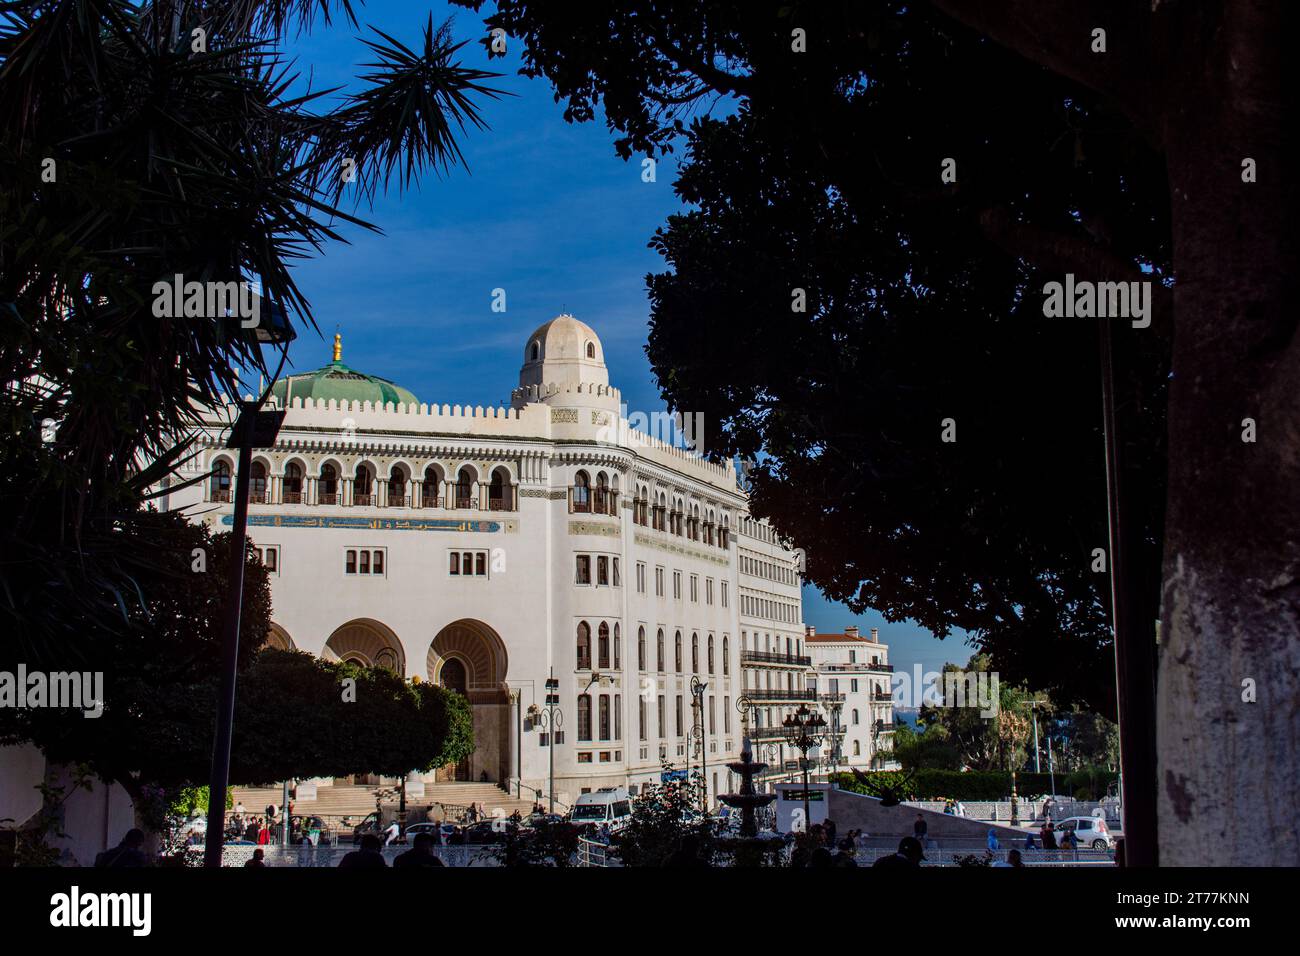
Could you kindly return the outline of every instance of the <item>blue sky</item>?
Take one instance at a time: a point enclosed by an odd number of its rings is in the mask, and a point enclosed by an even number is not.
[[[465,64],[506,74],[490,84],[514,96],[480,102],[490,130],[468,132],[458,140],[470,167],[452,169],[443,179],[430,175],[410,193],[381,196],[363,216],[383,228],[381,236],[348,226],[340,230],[352,243],[327,246],[324,256],[297,266],[298,283],[312,304],[321,335],[305,330],[291,348],[290,361],[298,372],[328,363],[335,328],[343,334],[344,360],[354,368],[394,380],[425,401],[452,404],[506,404],[517,379],[525,338],[534,328],[564,310],[593,326],[601,336],[612,383],[621,389],[630,412],[664,409],[644,351],[649,311],[644,276],[663,269],[663,261],[646,246],[655,229],[681,207],[672,190],[677,158],[660,159],[653,184],[642,181],[640,162],[618,159],[604,123],[567,124],[547,82],[518,77],[517,43],[509,42],[507,58],[489,61],[478,40],[483,34],[481,19],[469,11],[433,5],[434,23],[451,15],[456,38],[472,40],[460,53]],[[939,643],[928,632],[907,624],[889,624],[873,612],[858,618],[805,587],[805,620],[822,632],[877,626],[897,667],[937,669],[948,659],[964,662],[971,652],[958,636]],[[369,53],[351,28],[337,26],[294,41],[289,50],[316,88],[349,85]],[[412,47],[419,42],[428,7],[371,2],[360,17]],[[491,311],[493,289],[505,289],[507,312]]]

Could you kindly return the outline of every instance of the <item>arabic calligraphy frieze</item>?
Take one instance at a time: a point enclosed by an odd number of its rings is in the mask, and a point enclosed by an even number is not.
[[[309,528],[378,531],[438,531],[468,533],[488,533],[513,532],[517,530],[517,523],[513,521],[480,520],[385,518],[260,514],[248,516],[248,526],[259,527]],[[228,526],[233,525],[233,515],[223,515],[221,524]]]

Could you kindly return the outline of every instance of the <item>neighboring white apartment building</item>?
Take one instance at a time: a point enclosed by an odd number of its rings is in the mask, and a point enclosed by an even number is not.
[[[891,686],[892,667],[888,662],[888,645],[879,642],[878,628],[871,628],[869,638],[861,636],[857,627],[847,627],[843,633],[817,633],[812,626],[806,628],[805,641],[812,669],[808,685],[826,712],[833,731],[838,728],[839,750],[832,754],[829,742],[822,750],[823,763],[864,769],[898,769],[891,756],[894,726]]]
[[[817,698],[806,686],[811,660],[805,647],[801,597],[802,575],[800,554],[765,521],[742,515],[737,526],[737,560],[743,692],[746,703],[756,758],[769,765],[759,779],[765,785],[798,775],[800,753],[787,745],[782,721],[802,703],[814,709]],[[817,750],[809,755],[816,761]]]

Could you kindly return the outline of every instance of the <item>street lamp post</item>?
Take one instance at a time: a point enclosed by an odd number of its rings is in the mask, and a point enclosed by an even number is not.
[[[820,744],[823,738],[826,726],[826,722],[819,712],[813,711],[806,704],[802,704],[782,721],[786,741],[793,747],[799,750],[803,781],[804,825],[806,831],[810,824],[811,819],[809,793],[809,766],[808,753]]]
[[[223,630],[219,698],[209,785],[209,796],[204,861],[206,867],[221,867],[224,839],[225,806],[229,777],[247,539],[247,520],[250,491],[252,451],[254,447],[268,448],[273,446],[285,416],[284,410],[260,410],[264,394],[255,400],[238,402],[239,412],[225,447],[238,450],[238,459],[231,544],[229,594]],[[268,308],[270,322],[250,329],[251,336],[257,343],[286,345],[296,335],[282,308],[263,299],[263,306]]]
[[[562,727],[563,716],[559,706],[558,680],[554,678],[552,669],[551,674],[545,682],[545,707],[537,715],[537,721],[547,730],[548,767],[549,813],[555,815],[554,762],[555,734]]]
[[[830,700],[829,705],[831,716],[831,752],[832,772],[837,772],[839,762],[842,756],[842,735],[840,729],[840,717],[844,702],[836,700]]]
[[[690,688],[698,718],[694,721],[693,736],[697,739],[703,784],[702,803],[702,811],[707,817],[708,809],[708,788],[706,742],[706,734],[704,720],[704,694],[708,684],[699,680],[697,676],[692,676]]]

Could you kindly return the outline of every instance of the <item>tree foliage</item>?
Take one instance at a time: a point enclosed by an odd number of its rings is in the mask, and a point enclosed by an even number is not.
[[[1155,331],[1131,342],[1121,372],[1135,500],[1133,567],[1152,623],[1158,596],[1164,490],[1162,462],[1168,338],[1169,216],[1159,156],[1123,120],[1087,94],[919,4],[660,3],[636,0],[606,5],[599,16],[555,5],[503,0],[486,20],[524,38],[527,72],[547,76],[573,119],[590,119],[601,105],[622,153],[666,150],[684,141],[687,157],[674,188],[692,211],[670,217],[651,242],[670,268],[648,279],[653,310],[648,355],[669,405],[707,417],[710,454],[752,459],[752,507],[808,551],[808,579],[833,600],[919,623],[940,637],[963,630],[996,656],[1004,674],[1113,713],[1113,685],[1107,678],[1109,579],[1092,568],[1093,549],[1107,546],[1096,327],[1087,321],[1044,322],[1038,288],[1067,270],[1155,280],[1157,308]],[[1040,242],[1036,261],[1008,254],[1008,246],[1027,246],[1030,228]],[[804,30],[815,52],[792,53],[792,29]],[[956,182],[940,180],[944,158],[955,160]],[[947,420],[954,423],[956,441],[943,441]],[[719,96],[735,99],[704,116]],[[1074,257],[1089,248],[1089,269]]]

